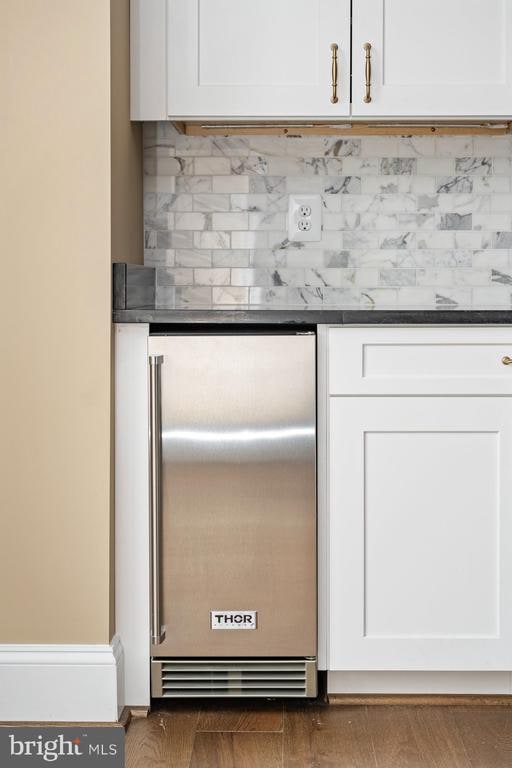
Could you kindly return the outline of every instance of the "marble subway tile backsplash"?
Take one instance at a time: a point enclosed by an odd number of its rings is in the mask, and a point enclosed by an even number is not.
[[[436,308],[481,307],[488,309],[512,306],[512,136],[378,136],[346,137],[295,136],[187,137],[179,134],[169,122],[144,124],[144,176],[145,264],[156,267],[156,304],[158,308],[269,306],[410,307]],[[322,195],[322,241],[304,243],[289,241],[287,231],[288,195],[312,193]]]

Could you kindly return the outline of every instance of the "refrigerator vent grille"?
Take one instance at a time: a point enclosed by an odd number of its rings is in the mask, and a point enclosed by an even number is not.
[[[190,659],[152,660],[152,695],[159,698],[224,697],[309,697],[316,696],[316,661],[308,659],[212,659],[205,660]]]

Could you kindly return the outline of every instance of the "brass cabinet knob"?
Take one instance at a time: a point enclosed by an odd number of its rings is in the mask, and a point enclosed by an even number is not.
[[[504,356],[501,361],[503,365],[512,365],[512,358],[508,356]]]

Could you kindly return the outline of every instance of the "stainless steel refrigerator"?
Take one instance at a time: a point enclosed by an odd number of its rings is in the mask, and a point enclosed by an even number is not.
[[[311,332],[249,332],[239,333],[155,334],[149,339],[152,615],[151,662],[152,696],[316,696],[317,600],[316,573],[316,397],[315,335]]]

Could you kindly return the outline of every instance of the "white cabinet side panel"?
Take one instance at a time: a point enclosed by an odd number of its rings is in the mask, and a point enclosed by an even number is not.
[[[328,391],[328,326],[319,324],[317,332],[317,551],[318,573],[318,668],[325,671],[328,667],[328,628],[329,574],[328,570],[329,536],[328,493],[328,411],[329,402]]]
[[[117,324],[115,329],[115,535],[116,631],[122,641],[124,650],[125,698],[126,706],[147,706],[150,701],[149,672],[149,614],[149,489],[148,466],[148,353],[147,349],[149,326],[141,324]]]
[[[168,115],[167,106],[167,41],[166,37],[167,25],[167,0],[130,0],[130,38],[131,60],[130,66],[131,94],[131,119],[151,121],[166,120]]]

